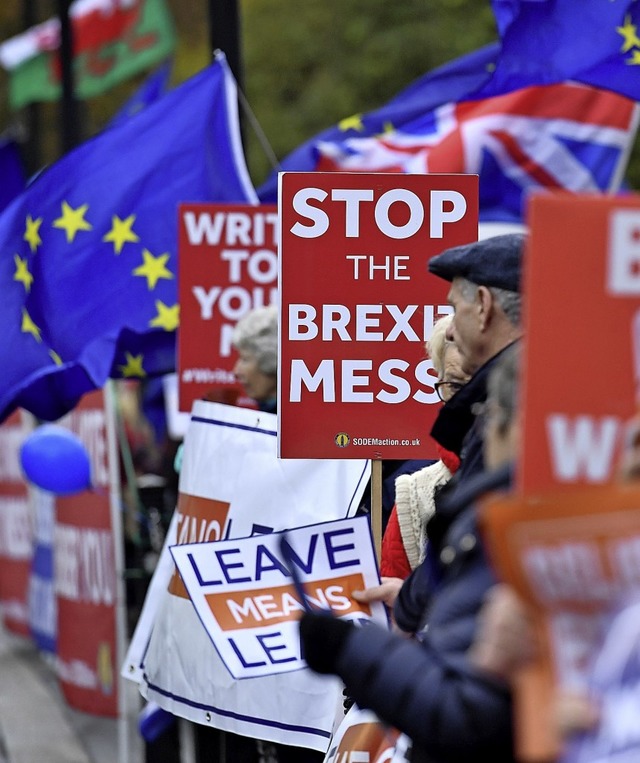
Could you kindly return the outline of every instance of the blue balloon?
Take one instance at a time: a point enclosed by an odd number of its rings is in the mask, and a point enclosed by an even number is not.
[[[31,483],[44,490],[61,495],[68,495],[80,492],[91,488],[91,464],[87,450],[79,437],[64,427],[53,424],[45,424],[40,426],[24,440],[20,450],[20,462],[24,475]]]

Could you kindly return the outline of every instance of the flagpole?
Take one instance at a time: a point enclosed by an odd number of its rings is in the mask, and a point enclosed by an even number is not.
[[[230,70],[234,77],[239,93],[243,91],[243,76],[241,56],[240,31],[240,21],[237,0],[208,0],[209,16],[209,36],[211,56],[214,61],[216,51],[220,50],[225,54]],[[241,138],[244,134],[243,121],[243,112],[240,108],[238,115],[240,126]]]
[[[73,66],[73,33],[69,10],[71,0],[57,0],[58,15],[60,22],[60,45],[59,54],[62,90],[61,99],[61,145],[62,153],[65,154],[81,142],[81,132],[78,106],[75,94]]]
[[[30,103],[27,108],[27,120],[26,151],[23,152],[26,170],[29,176],[34,174],[41,166],[41,111],[38,103]],[[25,29],[30,29],[35,26],[38,21],[36,11],[36,7],[37,3],[33,0],[23,0],[23,25]]]

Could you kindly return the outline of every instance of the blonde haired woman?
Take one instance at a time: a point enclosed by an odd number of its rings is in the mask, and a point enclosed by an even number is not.
[[[456,454],[438,446],[439,460],[411,474],[402,475],[396,479],[395,504],[384,534],[382,546],[381,576],[403,579],[424,560],[426,544],[426,522],[435,510],[434,497],[436,490],[447,482],[458,467],[459,460]],[[461,370],[459,353],[454,343],[445,337],[453,316],[448,314],[436,322],[429,340],[426,344],[426,349],[439,379],[434,386],[441,400],[446,403],[470,378]]]

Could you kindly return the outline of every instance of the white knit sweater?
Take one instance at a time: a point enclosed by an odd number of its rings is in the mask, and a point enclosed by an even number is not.
[[[411,474],[398,477],[395,482],[396,492],[395,498],[398,521],[405,550],[411,568],[415,569],[424,558],[426,551],[426,523],[435,510],[434,497],[436,489],[447,482],[453,474],[443,462],[440,460]]]

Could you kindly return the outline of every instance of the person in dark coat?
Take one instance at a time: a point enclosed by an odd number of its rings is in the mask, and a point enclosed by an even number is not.
[[[486,558],[476,526],[475,499],[489,491],[508,489],[511,471],[508,466],[485,473],[483,458],[483,426],[476,407],[486,401],[487,379],[516,350],[504,351],[521,337],[518,294],[524,237],[510,234],[448,250],[429,262],[430,271],[453,282],[448,296],[457,313],[449,336],[458,346],[472,378],[442,409],[431,433],[445,447],[460,453],[461,466],[436,500],[436,510],[427,528],[428,552],[425,561],[407,578],[395,607],[396,624],[416,634],[416,640],[408,640],[371,624],[361,629],[323,613],[307,613],[301,618],[300,631],[303,653],[310,667],[321,673],[336,673],[345,683],[347,693],[361,707],[372,709],[381,719],[407,734],[413,741],[412,760],[451,763],[486,756],[495,763],[512,763],[511,697],[508,687],[480,669],[467,657],[476,635],[476,619],[486,593],[497,582]]]

